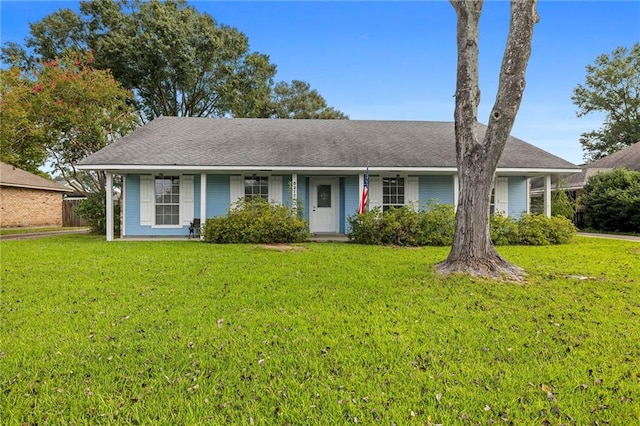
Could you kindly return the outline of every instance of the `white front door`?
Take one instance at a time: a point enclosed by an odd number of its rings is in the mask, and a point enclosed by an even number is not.
[[[309,206],[310,210],[309,215],[309,224],[311,233],[326,232],[339,232],[338,219],[338,178],[310,178],[309,185],[309,191],[310,195]]]
[[[497,177],[495,184],[495,213],[507,216],[508,208],[508,177]]]

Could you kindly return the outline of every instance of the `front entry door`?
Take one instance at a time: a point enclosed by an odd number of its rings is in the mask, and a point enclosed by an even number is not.
[[[310,197],[309,208],[310,206],[309,221],[310,230],[312,233],[327,232],[339,232],[338,219],[338,198],[337,194],[338,188],[338,178],[310,178],[309,186]]]

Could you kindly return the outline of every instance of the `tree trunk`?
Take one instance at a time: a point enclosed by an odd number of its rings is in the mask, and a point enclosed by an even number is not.
[[[510,134],[521,100],[525,84],[524,76],[531,50],[533,27],[538,20],[536,9],[536,0],[514,0],[511,4],[511,19],[506,47],[501,66],[499,88],[483,141],[478,142],[477,123],[477,110],[480,98],[478,82],[478,25],[482,7],[482,1],[461,1],[451,0],[458,17],[457,32],[458,59],[455,116],[456,150],[460,189],[456,220],[456,228],[452,249],[447,259],[435,268],[443,274],[458,273],[520,281],[525,275],[522,269],[508,262],[497,253],[490,240],[489,225],[489,205],[496,168]]]

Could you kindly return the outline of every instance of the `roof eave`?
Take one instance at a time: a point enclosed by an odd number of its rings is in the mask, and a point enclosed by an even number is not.
[[[61,187],[60,188],[41,186],[24,184],[5,182],[1,182],[0,185],[3,186],[21,188],[29,189],[44,190],[58,192],[73,192],[73,190],[69,188]]]
[[[364,166],[357,167],[351,166],[347,167],[343,166],[278,166],[256,165],[220,166],[180,165],[140,165],[106,164],[99,165],[83,164],[76,167],[81,170],[95,170],[108,171],[116,173],[130,172],[159,171],[157,170],[170,171],[205,172],[241,171],[302,172],[360,172],[364,170]],[[581,172],[580,168],[517,168],[513,167],[505,168],[497,167],[497,173],[506,174],[513,174],[533,176],[537,175]],[[457,167],[409,167],[387,166],[369,166],[369,172],[401,172],[426,173],[430,172],[447,173],[457,173]]]

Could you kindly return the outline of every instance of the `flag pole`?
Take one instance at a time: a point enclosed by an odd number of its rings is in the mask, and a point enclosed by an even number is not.
[[[361,197],[358,210],[358,214],[364,214],[366,211],[366,207],[368,202],[369,182],[369,167],[370,163],[368,160],[365,172],[364,181],[364,185],[363,185]]]

